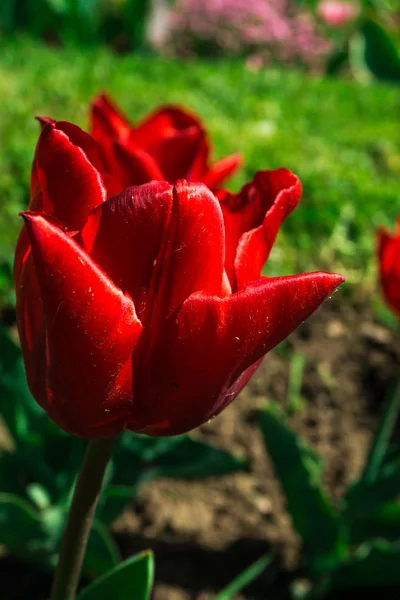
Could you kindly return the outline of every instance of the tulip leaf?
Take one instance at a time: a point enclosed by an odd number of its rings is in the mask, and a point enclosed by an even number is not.
[[[13,494],[5,493],[0,493],[0,543],[6,546],[8,550],[17,554],[22,557],[29,558],[35,557],[36,561],[40,563],[48,549],[46,546],[46,533],[40,513],[34,508],[32,504],[20,497]]]
[[[243,571],[222,590],[213,600],[229,600],[235,596],[244,588],[261,575],[264,570],[270,566],[275,556],[272,552],[262,556]]]
[[[375,20],[368,18],[362,22],[360,30],[364,38],[364,60],[367,67],[375,77],[389,81],[397,82],[400,81],[400,57],[399,50],[394,40],[384,28]]]
[[[51,503],[51,500],[47,491],[41,484],[37,483],[29,483],[26,487],[26,492],[29,498],[35,505],[40,512],[49,508]]]
[[[160,439],[126,433],[122,437],[113,454],[114,477],[110,486],[105,487],[100,503],[98,515],[104,523],[108,523],[118,516],[123,508],[135,495],[140,486],[159,477],[193,479],[227,474],[248,468],[248,462],[232,454],[209,445],[202,441],[186,435]]]
[[[398,585],[400,582],[400,542],[392,543],[382,540],[377,540],[376,542],[361,546],[357,552],[350,558],[344,561],[335,571],[332,576],[331,584],[333,589],[342,589],[355,586],[372,587]]]
[[[397,504],[395,502],[400,490],[400,459],[398,447],[389,448],[389,443],[400,409],[400,383],[396,390],[389,397],[383,408],[382,414],[369,454],[362,476],[348,489],[345,499],[345,506],[344,517],[347,522],[352,543],[359,543],[372,538],[383,537],[390,539],[396,539],[400,536],[399,531],[400,523],[399,519],[400,513],[396,508]]]
[[[31,503],[16,495],[7,493],[0,493],[0,543],[5,545],[8,550],[32,562],[55,566],[58,551],[67,516],[67,512],[64,507],[50,505],[39,511]],[[115,543],[104,525],[95,518],[90,534],[84,566],[88,573],[97,576],[113,568],[120,559],[119,553]],[[37,489],[34,495],[38,499]],[[44,497],[42,492],[42,501]]]
[[[179,439],[179,443],[172,447],[170,451],[159,457],[157,466],[156,467],[158,476],[167,477],[178,477],[188,479],[194,479],[212,476],[226,475],[239,470],[245,470],[249,467],[247,461],[226,451],[214,447],[198,439],[193,438],[189,436],[184,436]]]
[[[390,439],[400,411],[400,382],[395,391],[388,398],[383,408],[381,418],[367,459],[365,468],[361,478],[362,482],[368,485],[376,481],[379,475],[387,453]]]
[[[60,507],[49,506],[42,510],[37,510],[35,506],[20,496],[7,493],[0,493],[0,543],[4,544],[9,551],[31,562],[48,566],[55,566],[60,541],[65,521],[65,513]],[[38,500],[38,488],[34,494]]]
[[[375,510],[381,505],[389,501],[393,500],[398,496],[400,489],[400,463],[397,468],[393,468],[384,472],[372,483],[368,483],[362,480],[358,481],[349,488],[346,494],[346,512],[350,515],[360,516],[362,514],[367,514]]]
[[[152,438],[147,436],[125,432],[120,437],[118,445],[115,449],[114,456],[118,456],[120,454],[125,455],[129,454],[132,459],[139,463],[151,463],[158,460],[157,459],[161,456],[167,453],[179,443],[179,437]]]
[[[293,525],[302,539],[305,551],[314,570],[319,571],[330,568],[342,559],[346,550],[344,534],[344,527],[323,488],[321,478],[322,467],[321,462],[312,450],[306,445],[304,441],[288,428],[284,421],[272,406],[268,406],[261,414],[260,423],[266,449],[271,457],[276,475],[285,494],[287,509],[291,517]]]
[[[46,557],[40,562],[49,562],[54,568],[56,565],[57,557],[67,517],[67,513],[63,507],[51,505],[40,513],[44,535],[43,543],[46,553]],[[35,559],[34,555],[32,558]]]
[[[99,576],[108,571],[120,562],[120,554],[115,542],[108,530],[97,518],[93,522],[88,543],[87,551],[85,557],[84,568],[93,575]]]
[[[354,513],[348,526],[350,537],[351,544],[358,544],[377,539],[384,539],[390,541],[396,541],[400,540],[400,505],[395,500],[382,505],[373,511],[366,513],[362,510],[359,514]],[[362,503],[359,504],[360,508],[362,508]]]
[[[148,600],[152,589],[154,577],[154,562],[152,553],[149,550],[135,555],[122,562],[106,573],[97,579],[87,587],[78,595],[77,600],[108,600],[111,598],[114,600]]]

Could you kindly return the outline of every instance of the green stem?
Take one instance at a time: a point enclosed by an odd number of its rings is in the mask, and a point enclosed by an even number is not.
[[[105,472],[111,453],[115,439],[101,439],[89,441],[77,481],[64,532],[57,566],[52,588],[50,600],[74,600],[79,581],[87,544],[92,523]]]

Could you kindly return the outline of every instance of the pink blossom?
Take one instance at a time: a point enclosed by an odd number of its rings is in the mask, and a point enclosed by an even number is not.
[[[317,13],[323,22],[330,27],[335,28],[340,28],[346,25],[357,17],[359,13],[359,6],[352,2],[339,0],[322,0],[317,7]]]
[[[177,0],[171,15],[171,26],[168,46],[179,53],[207,53],[213,57],[218,53],[226,55],[257,56],[257,63],[263,58],[264,64],[273,60],[289,62],[298,62],[309,65],[322,64],[323,59],[331,49],[331,45],[318,29],[318,24],[313,14],[297,4],[294,0]]]

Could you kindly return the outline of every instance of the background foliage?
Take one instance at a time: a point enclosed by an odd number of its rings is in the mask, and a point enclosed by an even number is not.
[[[109,43],[122,50],[131,50],[143,44],[145,32],[145,25],[149,7],[149,2],[145,0],[34,0],[2,0],[0,8],[0,31],[10,37],[21,32],[26,32],[36,38],[41,38],[51,43],[77,44],[83,47],[101,43]]]
[[[245,157],[244,168],[228,186],[235,190],[258,169],[286,166],[298,174],[304,184],[304,195],[300,206],[284,225],[269,263],[269,272],[282,274],[318,268],[343,271],[350,282],[372,281],[373,266],[374,234],[378,224],[392,226],[400,205],[398,192],[400,175],[400,128],[392,126],[397,122],[400,97],[400,88],[378,83],[365,88],[355,82],[311,77],[277,68],[255,73],[248,71],[240,61],[221,62],[216,69],[213,64],[198,61],[186,68],[184,63],[141,56],[118,57],[106,51],[81,53],[71,49],[53,50],[26,40],[5,45],[0,56],[0,94],[8,100],[0,105],[1,143],[0,150],[0,261],[3,265],[0,275],[3,297],[9,292],[10,261],[16,236],[21,224],[17,212],[26,207],[29,176],[34,146],[38,135],[38,125],[32,115],[41,114],[73,121],[86,128],[89,100],[101,89],[107,88],[127,114],[135,121],[162,100],[186,105],[200,114],[210,130],[217,157],[239,149]]]

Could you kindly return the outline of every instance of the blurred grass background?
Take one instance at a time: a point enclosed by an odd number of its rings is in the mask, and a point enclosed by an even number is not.
[[[275,67],[253,73],[239,60],[181,62],[147,55],[117,55],[102,48],[81,53],[73,48],[50,48],[27,39],[2,43],[0,58],[0,167],[0,259],[5,280],[21,222],[17,214],[27,206],[30,168],[39,127],[33,115],[45,115],[74,122],[86,129],[88,105],[94,94],[103,89],[108,91],[132,120],[136,120],[161,102],[181,103],[200,114],[211,134],[216,158],[237,150],[244,154],[244,168],[227,186],[236,191],[258,169],[288,167],[300,177],[305,187],[302,203],[285,224],[267,268],[267,274],[283,274],[317,269],[336,270],[345,274],[351,283],[373,282],[375,231],[379,225],[393,226],[395,217],[400,211],[400,128],[395,125],[399,122],[400,88],[379,82],[364,87],[358,82],[311,76],[299,71]],[[9,286],[3,283],[3,293],[9,293]]]

